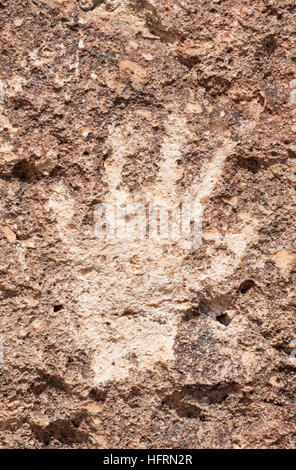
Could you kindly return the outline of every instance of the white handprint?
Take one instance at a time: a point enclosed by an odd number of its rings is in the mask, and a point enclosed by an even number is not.
[[[216,244],[217,255],[212,258],[212,263],[198,276],[182,264],[188,248],[186,244],[165,243],[149,238],[123,243],[117,240],[100,240],[90,233],[82,235],[72,227],[71,221],[74,214],[75,201],[67,196],[67,189],[60,184],[50,199],[48,207],[55,211],[58,229],[62,240],[67,244],[75,275],[75,290],[78,301],[77,311],[80,328],[80,339],[93,348],[92,364],[95,375],[95,383],[102,383],[112,380],[123,380],[134,370],[152,369],[157,362],[169,363],[174,360],[174,343],[180,319],[180,313],[192,307],[188,290],[199,290],[204,279],[220,280],[226,275],[231,274],[239,263],[249,241],[254,235],[256,222],[245,216],[240,233],[228,233],[223,239],[217,235]],[[160,152],[159,173],[153,184],[131,194],[122,182],[122,172],[129,156],[137,152],[145,138],[145,130],[134,125],[133,114],[128,115],[120,125],[110,125],[108,142],[112,149],[111,155],[106,160],[103,178],[108,188],[104,203],[115,204],[121,201],[134,202],[152,201],[156,203],[171,205],[180,202],[189,192],[201,203],[209,198],[221,173],[225,159],[233,150],[236,144],[226,135],[221,137],[222,143],[208,162],[202,166],[199,180],[194,182],[191,188],[181,189],[178,184],[183,171],[176,161],[181,157],[183,148],[191,136],[185,117],[177,110],[174,114],[168,115]],[[220,244],[227,246],[231,253],[226,255],[219,248]],[[73,333],[78,334],[73,323]]]

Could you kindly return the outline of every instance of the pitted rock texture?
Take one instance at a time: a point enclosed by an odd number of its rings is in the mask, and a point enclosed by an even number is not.
[[[0,447],[55,448],[291,448],[296,446],[294,340],[296,336],[296,247],[295,243],[296,125],[296,6],[293,0],[120,0],[0,0],[0,192],[0,254],[0,336],[4,352],[1,367]],[[148,239],[127,241],[98,239],[94,230],[97,204],[122,201],[144,203],[148,200],[170,206],[181,201],[190,192],[203,207],[202,244],[197,248],[187,243]]]

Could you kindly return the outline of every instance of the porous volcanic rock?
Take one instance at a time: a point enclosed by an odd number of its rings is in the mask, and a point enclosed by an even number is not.
[[[296,173],[296,0],[0,0],[1,67],[0,72],[0,297],[1,303],[0,338],[4,346],[0,367],[1,395],[0,424],[1,447],[21,448],[295,448],[295,382],[296,294],[295,195]],[[99,203],[114,207],[117,203],[179,205],[190,194],[202,208],[202,243],[149,236],[127,239],[99,237],[96,231]]]

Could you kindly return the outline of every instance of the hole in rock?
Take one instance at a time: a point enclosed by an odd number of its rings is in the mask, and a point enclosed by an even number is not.
[[[238,293],[239,292],[243,294],[247,293],[250,289],[256,285],[254,281],[250,279],[248,279],[241,283],[238,289]]]
[[[220,323],[226,326],[228,326],[229,325],[231,321],[228,315],[226,314],[228,313],[224,313],[216,317],[216,320]]]
[[[30,163],[26,160],[22,160],[15,164],[12,171],[12,176],[24,182],[29,182],[33,180],[36,176],[36,173],[34,165]]]
[[[57,312],[63,309],[63,305],[61,304],[57,304],[56,306],[55,304],[53,308],[54,312]]]

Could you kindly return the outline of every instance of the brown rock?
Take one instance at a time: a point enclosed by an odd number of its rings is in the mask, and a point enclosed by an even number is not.
[[[294,341],[296,337],[295,294],[295,140],[296,124],[295,9],[290,0],[252,0],[198,2],[194,0],[104,0],[42,0],[35,2],[23,0],[1,2],[0,107],[0,299],[1,303],[0,336],[4,350],[0,377],[2,400],[0,438],[1,448],[252,448],[295,448]],[[190,195],[202,212],[202,240],[178,233],[180,211]],[[99,203],[111,210],[102,220]],[[143,219],[135,219],[135,206],[139,207]],[[113,224],[114,207],[121,223]]]

